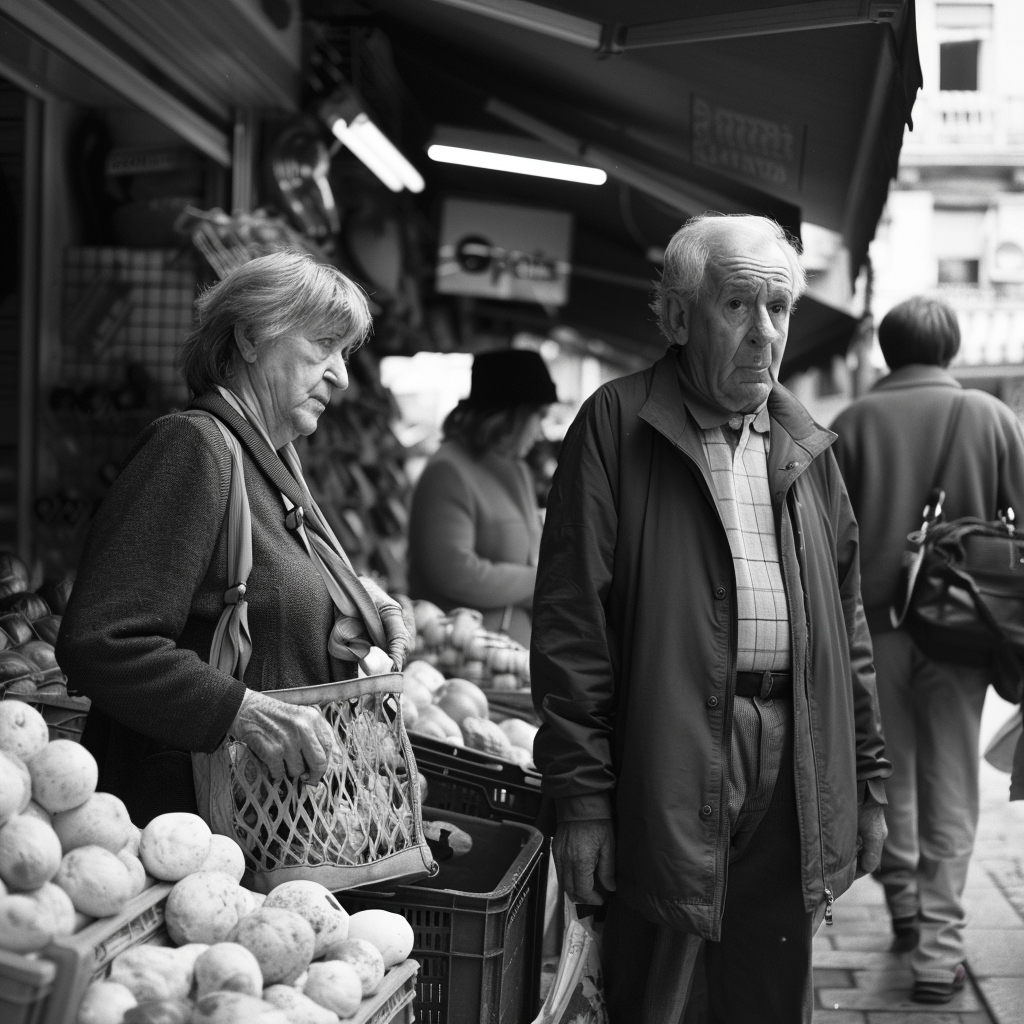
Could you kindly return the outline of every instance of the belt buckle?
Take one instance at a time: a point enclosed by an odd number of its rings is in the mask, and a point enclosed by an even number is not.
[[[761,700],[770,700],[774,682],[773,675],[770,670],[765,670],[763,674],[761,689],[759,696]]]

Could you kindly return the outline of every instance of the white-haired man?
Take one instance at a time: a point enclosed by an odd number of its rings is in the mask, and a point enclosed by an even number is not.
[[[860,595],[857,527],[830,447],[836,436],[820,427],[777,380],[794,305],[805,284],[797,253],[778,224],[764,218],[705,215],[688,222],[669,243],[656,309],[672,348],[652,368],[603,386],[583,407],[566,437],[548,506],[535,595],[532,670],[534,701],[543,721],[534,753],[559,816],[553,855],[566,891],[577,903],[609,902],[604,937],[605,986],[612,1024],[643,1020],[676,1024],[679,977],[692,935],[701,935],[711,1024],[793,1024],[811,1019],[810,937],[857,874],[876,868],[884,835],[882,779],[890,773],[881,734],[870,643]]]

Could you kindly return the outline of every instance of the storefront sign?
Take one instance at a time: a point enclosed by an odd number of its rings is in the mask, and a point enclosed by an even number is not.
[[[719,106],[702,97],[694,95],[692,106],[692,152],[694,162],[755,180],[765,185],[799,187],[800,160],[802,145],[802,130],[786,123],[753,116]]]
[[[436,280],[437,292],[516,301],[536,302],[544,306],[559,306],[567,303],[572,217],[567,213],[534,208],[448,198],[443,208]]]

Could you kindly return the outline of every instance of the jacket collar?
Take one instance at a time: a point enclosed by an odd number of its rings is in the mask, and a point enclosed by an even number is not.
[[[812,460],[826,450],[837,438],[836,434],[819,426],[794,396],[778,382],[769,395],[767,409],[771,423],[771,439],[769,459],[769,473],[774,489],[786,489],[807,467]],[[678,374],[677,346],[672,346],[665,355],[653,365],[650,392],[638,415],[695,462],[707,474],[708,470],[701,440],[699,424],[688,408]]]
[[[893,371],[874,384],[872,391],[929,386],[946,386],[960,389],[963,385],[946,369],[935,365],[919,364],[911,364]]]

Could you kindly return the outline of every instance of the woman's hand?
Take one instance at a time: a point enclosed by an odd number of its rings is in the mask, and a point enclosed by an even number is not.
[[[289,704],[247,689],[230,731],[234,737],[246,743],[267,767],[273,779],[285,778],[301,779],[314,786],[319,783],[328,765],[334,744],[333,732],[323,716],[313,708]]]
[[[387,652],[391,657],[396,671],[401,671],[412,647],[412,638],[406,626],[401,605],[394,599],[367,577],[360,577],[360,581],[370,596],[379,612],[387,644]]]

